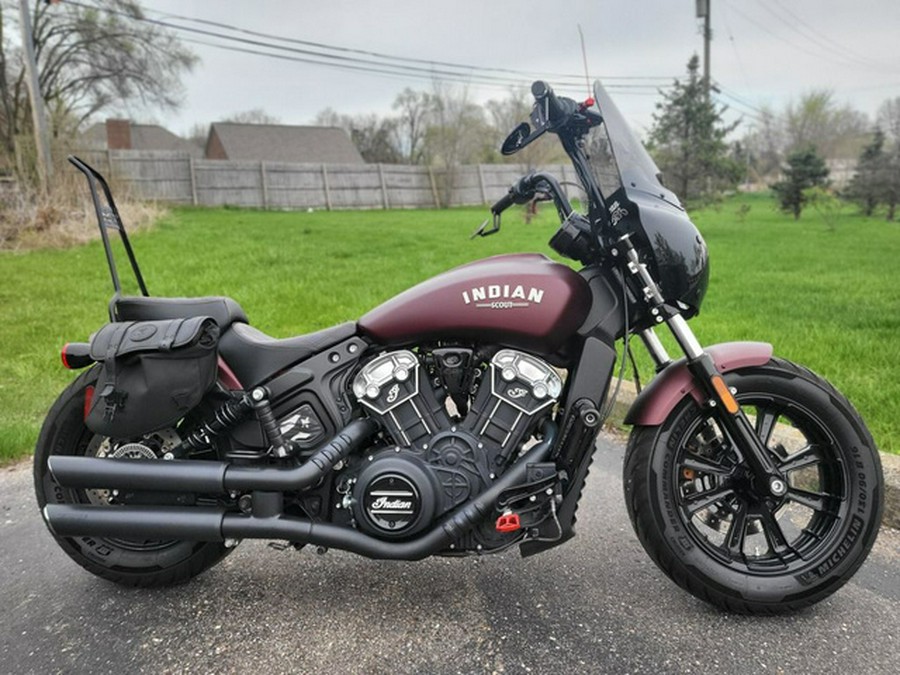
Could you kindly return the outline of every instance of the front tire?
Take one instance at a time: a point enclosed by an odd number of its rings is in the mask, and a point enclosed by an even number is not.
[[[185,582],[214,565],[231,551],[218,542],[167,541],[134,541],[95,537],[56,537],[57,544],[77,563],[92,574],[124,586],[143,587],[164,587]],[[95,455],[100,447],[109,446],[108,440],[94,434],[84,426],[85,395],[96,383],[97,369],[93,368],[83,373],[68,386],[53,405],[43,425],[36,447],[33,466],[36,497],[41,511],[48,504],[103,503],[105,491],[68,489],[58,485],[48,470],[48,458],[52,455]]]
[[[778,500],[759,487],[737,448],[716,422],[710,408],[699,406],[691,396],[684,397],[660,427],[636,427],[629,440],[624,467],[624,487],[628,511],[639,540],[656,564],[681,587],[701,599],[728,610],[743,613],[778,613],[807,607],[832,594],[851,578],[866,558],[877,536],[883,505],[881,464],[873,439],[851,404],[821,377],[785,360],[773,359],[763,366],[743,369],[725,375],[726,383],[737,390],[737,398],[788,484],[787,494]]]

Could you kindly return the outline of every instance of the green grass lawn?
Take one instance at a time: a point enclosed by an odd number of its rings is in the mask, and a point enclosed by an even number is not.
[[[239,301],[258,328],[280,337],[311,331],[353,318],[405,288],[455,265],[502,252],[527,251],[549,252],[546,242],[555,228],[552,209],[545,207],[539,219],[526,225],[519,213],[509,212],[500,235],[469,241],[468,236],[487,214],[484,208],[425,211],[301,212],[282,213],[221,209],[177,209],[153,230],[134,235],[133,241],[152,295],[230,295]],[[753,339],[774,342],[777,354],[803,363],[833,381],[858,406],[882,449],[900,453],[900,425],[895,414],[900,395],[898,256],[900,252],[900,225],[844,213],[830,226],[812,211],[796,222],[775,212],[767,196],[741,196],[693,214],[711,249],[711,286],[701,315],[691,323],[703,343]],[[16,458],[30,452],[47,408],[73,375],[59,365],[59,348],[68,340],[83,340],[105,321],[111,287],[99,242],[67,250],[0,254],[0,459]],[[743,203],[751,208],[743,217],[738,213]]]

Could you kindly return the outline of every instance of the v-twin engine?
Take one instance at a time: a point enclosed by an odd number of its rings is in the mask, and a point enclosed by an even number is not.
[[[344,505],[351,508],[356,527],[383,538],[405,538],[425,529],[435,518],[483,492],[514,460],[541,420],[550,413],[562,390],[562,379],[550,365],[531,355],[511,349],[498,350],[485,364],[473,350],[446,346],[420,355],[408,350],[386,352],[364,366],[353,381],[353,393],[370,414],[380,420],[393,445],[372,450],[338,488],[345,493]]]

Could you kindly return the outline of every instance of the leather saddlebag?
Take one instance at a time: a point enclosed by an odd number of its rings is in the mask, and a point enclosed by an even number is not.
[[[203,397],[215,384],[217,373],[217,348],[219,328],[211,317],[194,317],[183,319],[109,323],[91,337],[90,356],[100,364],[100,372],[85,420],[87,427],[95,433],[120,439],[139,438],[148,433],[172,426],[199,404]]]

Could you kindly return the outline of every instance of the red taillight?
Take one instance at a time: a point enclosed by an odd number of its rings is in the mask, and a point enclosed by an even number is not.
[[[90,347],[89,343],[66,343],[61,351],[61,359],[64,366],[68,369],[80,369],[90,365],[95,362],[90,356]]]

